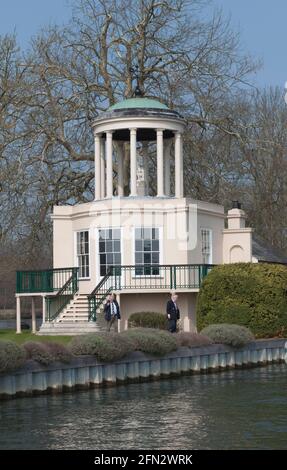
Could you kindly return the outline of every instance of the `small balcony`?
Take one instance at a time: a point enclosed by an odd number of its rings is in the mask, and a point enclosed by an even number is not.
[[[213,265],[189,264],[191,265],[175,265],[111,266],[108,277],[112,287],[116,290],[127,290],[132,289],[136,290],[161,289],[168,289],[172,290],[179,289],[196,289],[200,288],[202,280],[208,273]],[[17,271],[16,278],[16,294],[52,294],[60,291],[72,277],[78,285],[78,268],[73,267],[71,268],[63,268],[43,270],[25,271]]]
[[[144,292],[148,293],[169,292],[175,290],[182,292],[198,292],[203,279],[214,265],[193,264],[175,265],[155,265],[129,265],[111,266],[106,274],[87,297],[88,303],[87,320],[96,321],[98,311],[104,304],[107,294],[113,291],[117,293],[139,293]],[[16,278],[17,320],[17,332],[21,332],[21,313],[20,300],[21,296],[32,296],[32,320],[34,317],[34,331],[36,331],[35,322],[35,310],[34,297],[38,295],[43,297],[43,321],[53,322],[79,291],[79,268],[63,268],[33,271],[18,271]]]
[[[78,268],[73,267],[71,268],[63,268],[42,270],[26,271],[17,271],[16,276],[16,294],[34,294],[38,293],[49,294],[55,293],[62,289],[68,281],[72,278],[77,282],[78,274]]]

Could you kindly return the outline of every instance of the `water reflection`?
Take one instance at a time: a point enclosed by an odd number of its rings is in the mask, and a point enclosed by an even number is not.
[[[162,449],[234,449],[238,448],[269,449],[286,448],[287,426],[287,382],[285,364],[241,371],[232,371],[218,374],[195,376],[157,382],[138,384],[53,396],[20,399],[0,403],[0,449],[6,449]]]

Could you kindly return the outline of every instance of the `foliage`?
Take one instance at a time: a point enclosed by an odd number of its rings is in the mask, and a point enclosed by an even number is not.
[[[24,343],[22,347],[26,352],[27,358],[35,361],[43,365],[48,365],[57,362],[69,363],[72,359],[72,355],[70,351],[67,347],[62,344],[54,342],[48,342],[42,343],[34,341],[29,341]]]
[[[215,343],[224,344],[229,345],[233,347],[241,347],[245,345],[254,340],[254,336],[248,328],[239,325],[231,324],[216,324],[214,325],[210,325],[202,330],[201,334],[205,335],[209,338]]]
[[[44,345],[46,349],[52,356],[54,361],[58,361],[60,362],[67,363],[71,362],[72,356],[71,352],[65,345],[55,342],[45,342]]]
[[[146,0],[74,0],[73,16],[67,25],[43,28],[31,43],[28,50],[20,50],[15,35],[0,37],[0,143],[0,222],[2,247],[5,241],[5,263],[9,268],[0,273],[0,282],[4,283],[8,275],[11,286],[15,269],[43,268],[51,262],[52,236],[49,214],[53,205],[91,201],[94,197],[94,145],[91,121],[115,102],[132,96],[135,88],[135,67],[138,67],[138,82],[146,96],[157,98],[181,112],[189,122],[184,140],[193,147],[185,152],[186,188],[193,197],[206,197],[214,200],[234,189],[221,182],[235,181],[237,173],[239,147],[236,138],[239,134],[245,106],[238,104],[238,89],[244,83],[245,97],[249,73],[256,69],[256,64],[242,53],[237,33],[233,32],[228,21],[218,12],[204,14],[205,2],[201,0],[172,0],[161,2]],[[124,190],[127,195],[129,187],[129,149],[124,144]],[[149,151],[151,192],[155,194],[156,182],[155,162],[152,145]],[[12,306],[14,291],[11,287],[9,297]],[[243,130],[250,126],[244,122]],[[250,118],[249,108],[245,114]]]
[[[0,372],[4,372],[16,369],[20,367],[24,364],[26,357],[24,350],[19,346],[11,341],[0,341]]]
[[[213,343],[213,342],[208,336],[201,334],[186,332],[179,332],[176,336],[177,343],[180,348],[180,346],[189,347],[196,347],[208,345]]]
[[[197,306],[197,325],[200,330],[211,324],[222,323],[237,324],[248,327],[258,337],[286,336],[287,332],[287,298],[286,294],[287,282],[287,267],[280,265],[275,265],[264,263],[239,263],[214,267],[204,280],[200,291]]]
[[[162,355],[177,349],[177,343],[175,338],[168,332],[156,329],[135,328],[118,334],[104,333],[98,333],[85,335],[74,337],[69,346],[71,351],[75,355],[93,355],[102,361],[111,361],[119,359],[134,351],[141,351],[146,353]]]
[[[54,359],[52,353],[46,348],[45,344],[31,341],[30,341],[23,344],[23,347],[26,352],[27,356],[27,358],[35,361],[41,364],[42,365],[49,365],[54,362]]]
[[[69,346],[71,352],[75,355],[94,355],[101,361],[107,361],[107,362],[119,359],[125,356],[133,350],[133,344],[121,334],[103,333],[96,333],[94,334],[90,334],[78,336],[73,338]]]
[[[177,342],[175,336],[169,332],[157,329],[145,328],[137,328],[129,330],[123,332],[122,335],[128,338],[132,341],[134,345],[134,349],[146,353],[158,355],[164,355],[168,353],[177,349]]]
[[[137,312],[139,313],[134,313],[130,315],[128,322],[128,326],[131,328],[137,327],[148,328],[156,328],[166,330],[167,328],[167,320],[165,315],[161,313],[151,312]]]

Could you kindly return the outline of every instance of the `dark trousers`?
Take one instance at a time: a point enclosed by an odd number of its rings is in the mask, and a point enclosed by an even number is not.
[[[177,320],[173,319],[169,319],[168,324],[168,328],[171,333],[175,333],[176,331],[177,324]]]
[[[113,315],[109,321],[106,321],[107,325],[107,331],[110,332],[112,326],[114,327],[114,331],[117,332],[118,325],[117,322],[118,319],[117,319],[116,315]]]

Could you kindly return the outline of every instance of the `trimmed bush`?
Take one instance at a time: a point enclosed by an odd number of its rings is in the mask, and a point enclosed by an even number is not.
[[[188,348],[203,346],[212,344],[213,342],[209,337],[202,334],[193,333],[187,332],[179,332],[176,336],[177,343],[179,347],[190,347]]]
[[[44,343],[30,341],[23,344],[23,347],[26,352],[27,358],[35,361],[43,365],[48,365],[54,362],[54,359],[52,354]]]
[[[70,351],[67,347],[62,344],[54,342],[50,342],[45,343],[45,346],[47,350],[52,356],[54,361],[58,361],[64,363],[70,363],[73,357]]]
[[[175,336],[169,332],[156,329],[146,328],[133,328],[135,329],[128,330],[121,333],[122,336],[127,338],[133,342],[134,346],[134,350],[143,351],[141,352],[157,355],[164,355],[176,350],[178,346]]]
[[[165,314],[154,312],[140,312],[131,314],[129,318],[128,323],[129,328],[136,328],[140,327],[145,328],[152,328],[166,330],[167,328],[167,319]]]
[[[239,325],[229,324],[214,324],[216,325],[211,325],[205,328],[201,331],[201,334],[206,336],[211,339],[215,343],[223,344],[235,347],[241,347],[249,343],[254,340],[254,337],[250,330],[245,327]]]
[[[4,372],[16,369],[20,367],[25,363],[26,355],[24,350],[20,346],[15,343],[11,341],[0,341],[0,372]]]
[[[236,324],[248,327],[258,337],[272,337],[276,336],[283,337],[287,335],[287,267],[280,265],[275,265],[264,263],[238,263],[236,264],[222,265],[214,267],[204,280],[200,290],[197,305],[197,323],[199,330],[211,324],[221,323]]]
[[[133,351],[133,343],[128,339],[119,334],[105,333],[97,333],[95,334],[90,334],[74,337],[69,344],[70,351],[75,355],[94,355],[101,361],[110,362],[121,358],[127,355],[128,353]]]

